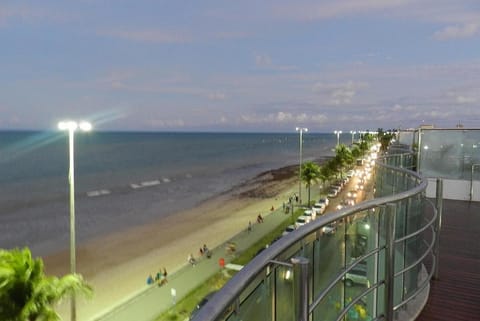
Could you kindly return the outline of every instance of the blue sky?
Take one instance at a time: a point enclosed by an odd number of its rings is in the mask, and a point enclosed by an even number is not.
[[[423,123],[450,128],[461,122],[467,127],[480,127],[480,1],[476,0],[250,0],[234,1],[142,0],[0,1],[0,129],[53,129],[60,119],[89,119],[98,130],[295,132],[296,125],[317,132],[386,128],[411,128]]]

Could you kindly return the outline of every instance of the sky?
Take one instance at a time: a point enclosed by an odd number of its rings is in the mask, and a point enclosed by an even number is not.
[[[166,131],[295,132],[295,127],[305,127],[314,132],[346,131],[385,128],[414,128],[424,124],[450,128],[458,124],[478,129],[480,121],[480,0],[216,0],[108,0],[42,1],[0,0],[0,129],[54,129],[60,119],[89,120],[98,131]]]

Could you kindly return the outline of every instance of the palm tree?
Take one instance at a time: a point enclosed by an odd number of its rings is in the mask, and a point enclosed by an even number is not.
[[[381,150],[382,152],[386,152],[392,140],[394,139],[395,135],[391,133],[384,133],[380,136],[379,134],[379,138],[381,145]]]
[[[359,146],[358,145],[354,145],[351,149],[351,152],[354,159],[358,159],[361,155],[362,157],[362,152]]]
[[[309,161],[302,164],[302,170],[301,175],[302,181],[306,182],[306,186],[308,189],[308,203],[306,204],[310,205],[311,193],[311,187],[312,183],[317,182],[320,177],[320,166],[313,162]]]
[[[354,158],[350,149],[344,144],[340,144],[340,145],[336,147],[335,152],[336,150],[336,154],[335,159],[336,159],[339,166],[340,173],[342,173],[342,169],[347,165],[351,165],[353,163],[354,159]]]
[[[0,249],[0,320],[9,321],[35,321],[39,320],[52,321],[60,320],[60,316],[54,311],[54,305],[64,298],[77,294],[83,294],[89,296],[94,292],[89,285],[85,283],[81,275],[75,274],[70,274],[60,278],[45,275],[43,261],[39,258],[33,259],[29,248],[8,250]]]

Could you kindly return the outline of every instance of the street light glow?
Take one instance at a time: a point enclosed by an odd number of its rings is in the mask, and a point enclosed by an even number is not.
[[[64,130],[74,131],[78,129],[79,128],[83,131],[91,131],[92,127],[91,123],[84,121],[80,121],[82,122],[78,123],[74,121],[60,121],[58,124],[58,128],[63,131]]]
[[[335,130],[334,133],[335,134],[337,135],[337,147],[339,144],[339,137],[342,132],[343,131],[339,131]]]

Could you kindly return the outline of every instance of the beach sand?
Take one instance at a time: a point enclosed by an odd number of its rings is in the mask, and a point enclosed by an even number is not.
[[[199,248],[205,243],[211,249],[222,244],[236,234],[247,228],[249,221],[255,222],[257,214],[268,215],[272,206],[276,208],[282,205],[294,192],[298,192],[297,166],[290,166],[265,172],[227,192],[204,202],[196,207],[155,221],[145,226],[134,227],[95,239],[77,246],[77,271],[94,287],[95,295],[92,301],[78,301],[78,320],[88,320],[145,288],[146,277],[150,274],[154,274],[164,266],[171,275],[187,263],[187,256],[191,253],[198,256]],[[60,276],[69,273],[69,251],[64,251],[44,258],[47,274]],[[68,301],[59,307],[60,314],[68,320]]]

